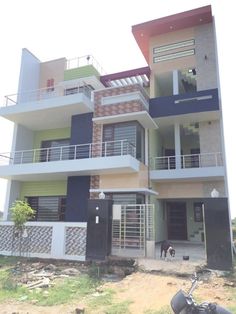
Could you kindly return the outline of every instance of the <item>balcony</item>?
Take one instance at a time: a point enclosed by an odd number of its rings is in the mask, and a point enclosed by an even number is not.
[[[61,128],[70,126],[71,120],[71,116],[77,114],[91,112],[93,111],[93,103],[91,100],[91,89],[86,85],[60,86],[58,85],[53,87],[24,92],[19,94],[10,95],[6,96],[5,106],[0,108],[0,116],[1,116],[15,123],[18,123],[30,129],[35,130],[51,128],[57,128],[59,124]]]
[[[215,153],[206,153],[186,155],[176,156],[168,156],[156,157],[151,160],[151,167],[150,176],[151,180],[157,181],[162,180],[172,180],[183,179],[187,180],[198,179],[205,179],[203,180],[212,179],[219,179],[224,177],[224,170],[222,153],[217,152]]]
[[[114,141],[65,146],[39,149],[17,151],[8,153],[0,153],[0,177],[8,179],[25,181],[30,180],[65,179],[67,176],[76,175],[92,175],[104,173],[112,174],[117,172],[122,173],[136,172],[139,171],[139,162],[136,158],[136,148],[126,140],[119,141]]]
[[[150,115],[154,118],[159,118],[164,117],[181,115],[188,114],[217,111],[219,110],[219,106],[218,89],[212,89],[208,90],[175,95],[163,97],[159,97],[150,99],[149,108]]]

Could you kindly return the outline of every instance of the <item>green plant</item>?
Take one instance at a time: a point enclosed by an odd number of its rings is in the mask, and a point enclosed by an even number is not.
[[[15,201],[10,209],[11,214],[11,218],[13,221],[16,228],[17,229],[20,231],[22,231],[26,222],[31,219],[34,218],[35,214],[35,213],[34,209],[31,208],[27,202],[19,200],[18,200],[16,201]]]
[[[22,237],[26,222],[31,219],[34,218],[35,214],[35,213],[34,209],[31,208],[27,202],[19,200],[18,200],[16,201],[15,201],[10,209],[11,217],[12,221],[13,220],[15,228],[15,233],[19,239],[19,255],[21,256]]]
[[[88,274],[91,278],[95,279],[100,280],[101,276],[105,273],[105,267],[100,265],[95,262],[92,262],[88,269]]]

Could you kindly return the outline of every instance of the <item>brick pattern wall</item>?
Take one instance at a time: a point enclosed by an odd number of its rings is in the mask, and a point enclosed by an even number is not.
[[[94,123],[93,124],[93,143],[101,143],[102,141],[102,125],[98,125]],[[99,145],[94,144],[92,148],[92,157],[97,157],[101,156],[102,149],[101,145],[97,144]]]
[[[90,183],[90,188],[93,189],[98,189],[100,185],[100,176],[98,175],[93,175],[95,176],[91,176]],[[96,193],[92,192],[90,194],[90,199],[94,199],[98,198],[98,194],[100,193]]]
[[[84,256],[86,253],[86,228],[74,227],[66,227],[65,249],[65,254],[68,255],[75,255]]]
[[[204,24],[195,28],[195,35],[196,55],[197,81],[197,89],[198,91],[210,89],[217,88],[217,78],[216,65],[215,42],[215,37],[213,28],[213,24]]]
[[[106,105],[102,105],[102,97],[108,97],[113,96],[122,95],[135,92],[140,92],[147,101],[148,103],[149,99],[148,96],[142,86],[138,84],[133,84],[135,85],[130,85],[122,87],[113,88],[109,88],[102,90],[94,92],[94,117],[99,117],[116,115],[134,112],[144,111],[146,109],[142,102],[137,100],[132,101]],[[102,125],[99,125],[93,122],[93,143],[102,143],[102,135],[103,129]],[[91,180],[90,187],[92,189],[99,189],[99,182],[100,176],[91,176]],[[93,145],[92,154],[93,157],[97,157],[101,156],[101,151],[102,145]],[[98,198],[98,193],[90,193],[90,199]]]
[[[26,229],[28,237],[23,237],[21,241],[21,251],[23,254],[32,253],[51,253],[52,233],[52,227],[42,226],[27,226]],[[10,251],[18,255],[20,248],[20,240],[15,231],[14,226],[9,226],[0,226],[0,239],[1,237],[0,246],[0,251]]]
[[[127,102],[117,103],[113,105],[102,105],[102,98],[112,96],[121,95],[138,91],[142,93],[143,97],[148,101],[148,97],[143,88],[138,84],[130,85],[124,87],[110,88],[105,89],[100,91],[95,91],[94,96],[94,103],[95,107],[94,112],[94,117],[98,117],[115,115],[128,113],[142,111],[146,109],[141,102],[137,101],[131,101]],[[93,143],[102,143],[102,133],[103,129],[102,126],[95,123],[93,123]],[[99,176],[91,176],[91,180],[90,187],[92,189],[99,189]],[[97,157],[101,156],[101,145],[93,145],[92,154],[93,157]],[[90,193],[90,198],[93,199],[98,197],[98,193]]]
[[[94,93],[95,108],[94,111],[94,117],[98,117],[114,115],[127,113],[141,111],[146,110],[146,109],[140,101],[132,101],[119,103],[106,105],[102,105],[102,98],[104,97],[115,96],[130,93],[139,91],[140,92],[141,92],[144,97],[148,102],[148,98],[142,87],[138,84],[133,84],[135,85],[129,85],[124,87],[112,88],[108,88]]]

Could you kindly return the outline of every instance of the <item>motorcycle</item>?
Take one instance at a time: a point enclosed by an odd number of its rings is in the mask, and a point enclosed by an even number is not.
[[[171,301],[171,307],[174,313],[177,314],[232,314],[232,313],[215,303],[205,302],[198,304],[197,303],[194,299],[192,295],[194,291],[197,287],[198,286],[199,278],[195,272],[191,280],[192,283],[190,288],[188,292],[187,293],[182,290],[179,290],[174,296]]]

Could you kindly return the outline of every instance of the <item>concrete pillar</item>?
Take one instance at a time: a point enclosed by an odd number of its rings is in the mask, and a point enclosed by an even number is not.
[[[153,241],[147,240],[146,243],[146,257],[148,258],[155,259],[156,255],[155,248],[155,241]]]
[[[149,164],[149,156],[148,158],[149,154],[149,142],[148,129],[145,129],[145,140],[144,138],[145,144],[145,157],[144,164],[147,165]]]
[[[175,153],[176,159],[175,161],[176,165],[176,169],[180,169],[181,167],[181,149],[180,132],[180,125],[179,123],[175,123],[174,127],[175,143]]]
[[[178,75],[178,70],[173,70],[172,76],[173,78],[173,95],[177,95],[179,94],[179,90]]]

